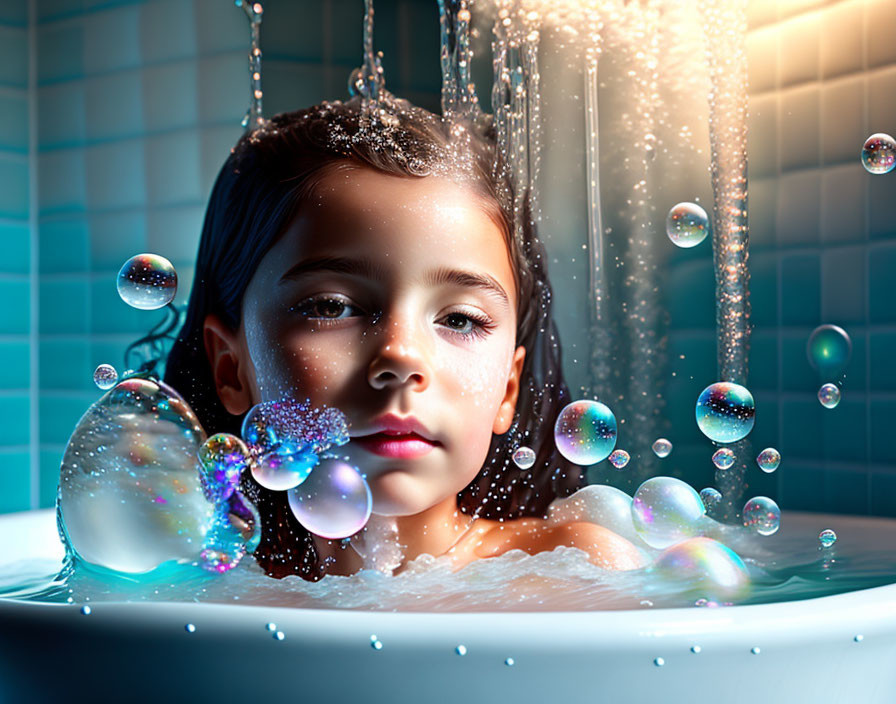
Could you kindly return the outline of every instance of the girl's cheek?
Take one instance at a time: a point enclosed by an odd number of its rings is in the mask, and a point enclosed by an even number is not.
[[[442,370],[451,381],[457,394],[466,399],[471,406],[491,410],[497,408],[504,396],[505,385],[513,353],[507,353],[495,349],[460,353],[456,350],[447,351],[441,355],[437,368]]]

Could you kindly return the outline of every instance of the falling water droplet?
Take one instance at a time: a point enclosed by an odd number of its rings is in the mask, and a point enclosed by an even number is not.
[[[824,529],[819,535],[819,541],[822,548],[829,548],[833,546],[837,539],[837,535],[833,530],[829,529]]]
[[[106,364],[100,364],[94,372],[93,379],[97,387],[103,390],[107,390],[113,387],[116,383],[118,379],[118,374],[116,369],[112,365]]]
[[[154,310],[168,305],[175,297],[177,290],[177,273],[169,260],[156,254],[144,253],[135,256],[127,260],[119,271],[117,282],[118,293],[123,301],[132,307],[143,310]]]
[[[864,143],[861,156],[863,165],[867,171],[873,174],[885,174],[893,170],[896,165],[896,141],[888,133],[874,133]]]
[[[661,458],[665,458],[671,453],[673,446],[669,440],[665,438],[659,438],[653,443],[652,448],[657,457]]]
[[[536,458],[536,454],[531,448],[523,446],[519,448],[513,453],[512,458],[517,467],[523,470],[529,469],[534,465]]]
[[[835,408],[839,403],[841,399],[841,393],[839,387],[831,383],[826,383],[818,390],[818,399],[822,406],[829,409]]]

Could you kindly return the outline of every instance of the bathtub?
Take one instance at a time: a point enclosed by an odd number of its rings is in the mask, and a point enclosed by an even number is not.
[[[157,701],[388,702],[392,703],[541,702],[707,702],[860,702],[864,704],[896,701],[896,585],[800,601],[710,609],[693,608],[569,613],[387,613],[179,603],[94,603],[90,615],[82,615],[79,605],[41,604],[0,600],[0,702],[88,700]],[[0,516],[0,567],[25,558],[62,556],[52,510]],[[843,543],[877,540],[881,547],[896,545],[896,521],[786,512],[781,526],[817,535],[818,526],[835,528]],[[273,621],[286,638],[277,641],[264,626]],[[371,646],[372,634],[383,644],[379,650]]]

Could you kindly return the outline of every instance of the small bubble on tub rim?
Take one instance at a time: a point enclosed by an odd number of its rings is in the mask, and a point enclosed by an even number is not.
[[[859,643],[863,641],[864,640],[864,636],[860,634],[856,634],[854,638],[854,642]]]
[[[661,657],[657,657],[653,659],[653,664],[658,667],[661,667],[665,665],[665,659]]]
[[[762,652],[761,651],[760,647],[756,646],[755,646],[751,649],[751,653],[754,655],[758,655]]]
[[[191,623],[187,623],[184,627],[185,631],[189,633],[193,633],[197,630],[195,625]]]
[[[505,659],[504,664],[509,667],[514,666],[515,662],[513,657],[509,657]]]
[[[455,648],[456,655],[463,656],[467,654],[467,649],[465,645],[461,644]]]
[[[697,645],[693,645],[690,649],[690,652],[695,654],[699,654],[702,650],[701,646]]]
[[[91,608],[90,606],[85,604],[80,609],[80,613],[83,615],[90,615],[91,613]]]

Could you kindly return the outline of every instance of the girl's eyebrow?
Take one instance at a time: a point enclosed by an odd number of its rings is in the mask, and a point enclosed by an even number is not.
[[[327,271],[365,278],[377,281],[385,279],[385,271],[366,258],[331,257],[327,256],[307,260],[297,263],[281,276],[279,283],[298,279],[312,272]],[[443,267],[427,273],[425,284],[436,286],[441,285],[449,285],[480,290],[494,297],[504,306],[509,307],[509,298],[503,287],[490,275]]]

